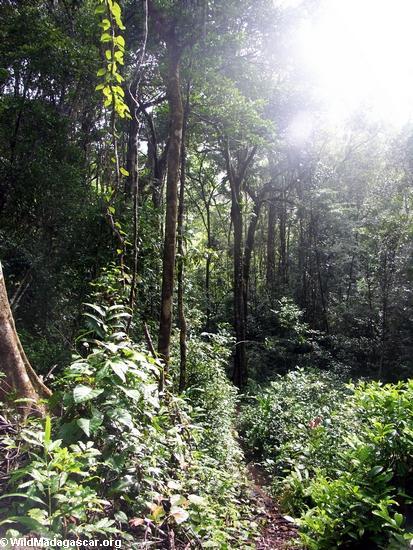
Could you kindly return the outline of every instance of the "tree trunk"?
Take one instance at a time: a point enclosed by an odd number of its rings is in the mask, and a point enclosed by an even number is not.
[[[183,122],[181,152],[180,186],[179,195],[178,228],[178,259],[177,263],[178,287],[178,315],[180,334],[180,364],[179,391],[181,392],[185,389],[186,381],[187,346],[186,347],[187,329],[184,306],[184,224],[185,202],[186,164],[186,130],[188,121],[189,105],[190,83],[188,83],[186,99]]]
[[[275,204],[271,202],[268,209],[268,223],[266,259],[266,276],[267,292],[272,300],[275,288],[275,269],[276,253],[275,238],[276,216],[276,209]]]
[[[233,228],[234,237],[233,252],[233,285],[234,307],[234,329],[236,338],[233,373],[233,382],[237,387],[242,388],[247,381],[248,373],[246,350],[246,324],[244,299],[245,295],[244,283],[243,232],[242,193],[242,188],[247,170],[256,152],[256,146],[249,150],[248,148],[238,151],[237,158],[237,162],[235,168],[232,160],[228,138],[225,138],[223,151],[225,159],[228,178],[231,190],[231,220]]]
[[[178,189],[183,122],[183,113],[180,83],[180,52],[176,43],[176,38],[170,38],[167,45],[168,49],[168,64],[167,91],[169,107],[169,137],[166,198],[165,233],[163,259],[161,305],[158,345],[158,351],[165,362],[166,370],[168,367],[170,352],[170,345],[172,325],[174,279],[176,252],[177,218],[178,206]],[[164,387],[162,381],[160,387]]]
[[[19,409],[24,415],[33,412],[38,414],[44,412],[44,408],[39,402],[41,398],[46,398],[51,396],[51,392],[43,383],[33,370],[25,354],[16,330],[7,294],[2,268],[0,262],[0,368],[6,377],[0,379],[0,398],[10,396],[22,399],[27,399],[28,401],[19,405]]]
[[[206,330],[208,333],[211,329],[211,294],[210,290],[211,272],[211,263],[212,257],[211,253],[212,245],[211,224],[210,207],[210,202],[205,203],[206,211],[206,217],[207,239],[207,246],[208,250],[206,258],[205,273],[205,289],[206,311]]]
[[[247,334],[248,318],[248,309],[249,287],[249,283],[251,263],[253,248],[254,248],[256,229],[258,224],[262,203],[261,201],[257,201],[254,206],[250,222],[248,227],[244,250],[243,269],[244,309],[244,317],[245,331]]]
[[[281,199],[279,213],[279,259],[280,257],[279,266],[279,277],[281,288],[285,294],[287,283],[287,222],[286,201],[286,194],[283,183],[283,189],[281,193]]]
[[[243,226],[242,213],[240,201],[240,182],[234,181],[232,185],[232,196],[231,217],[233,225],[234,235],[234,249],[233,253],[234,271],[234,324],[236,339],[236,344],[234,361],[233,380],[236,386],[240,388],[244,385],[247,377],[246,356],[245,340],[246,338],[244,292],[243,261],[243,252],[242,248],[243,240]]]
[[[129,107],[132,114],[132,117],[129,122],[126,168],[129,174],[126,181],[126,188],[125,190],[127,194],[134,196],[135,192],[138,187],[137,181],[138,177],[138,157],[139,135],[139,125],[135,115],[136,107],[131,100],[129,103]]]

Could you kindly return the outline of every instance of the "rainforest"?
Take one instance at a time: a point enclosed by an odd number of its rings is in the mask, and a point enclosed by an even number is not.
[[[403,550],[413,545],[413,68],[412,3],[407,0],[0,0],[0,548],[76,548],[266,550]]]

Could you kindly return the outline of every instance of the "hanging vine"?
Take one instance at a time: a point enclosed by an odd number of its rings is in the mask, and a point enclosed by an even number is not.
[[[125,93],[122,86],[124,79],[119,70],[120,66],[124,65],[125,40],[121,33],[125,28],[122,21],[122,14],[120,5],[112,0],[98,0],[99,4],[94,11],[100,18],[100,26],[102,30],[100,38],[101,43],[105,45],[104,56],[104,65],[98,70],[97,75],[102,81],[96,86],[96,91],[101,91],[103,96],[103,104],[105,108],[110,110],[110,127],[112,142],[112,155],[111,159],[114,164],[114,184],[106,198],[106,218],[118,242],[117,250],[123,275],[124,273],[124,259],[126,244],[126,235],[122,229],[120,222],[115,220],[114,216],[116,211],[114,204],[116,193],[120,188],[120,182],[121,176],[129,176],[128,170],[120,165],[118,150],[118,139],[116,127],[117,116],[122,119],[131,118],[129,108],[125,101]]]
[[[114,113],[121,118],[131,118],[128,106],[125,101],[125,93],[121,85],[124,80],[119,71],[119,66],[124,65],[125,41],[123,36],[119,32],[125,30],[122,20],[120,5],[112,0],[98,0],[100,4],[96,9],[95,13],[101,16],[100,26],[102,30],[100,41],[107,46],[105,53],[105,66],[100,68],[96,75],[101,78],[102,82],[97,85],[96,90],[101,91],[104,97],[104,107],[112,107]]]

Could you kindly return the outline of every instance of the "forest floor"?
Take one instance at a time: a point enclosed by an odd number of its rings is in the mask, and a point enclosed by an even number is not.
[[[263,523],[263,528],[260,536],[257,540],[256,545],[257,550],[285,550],[291,547],[292,542],[297,539],[297,527],[280,513],[277,505],[267,491],[268,481],[265,474],[259,466],[252,462],[247,464],[247,470],[251,485],[252,496],[256,500],[257,504],[258,515],[257,520]],[[296,544],[293,548],[299,548]]]

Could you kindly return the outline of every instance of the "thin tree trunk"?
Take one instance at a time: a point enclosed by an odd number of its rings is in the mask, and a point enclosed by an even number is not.
[[[276,250],[275,243],[276,209],[275,204],[271,202],[268,209],[268,223],[267,244],[266,257],[267,255],[266,270],[266,278],[267,290],[271,298],[273,298],[275,283],[275,272]]]
[[[163,259],[161,305],[158,346],[158,351],[165,362],[165,369],[168,369],[170,354],[170,346],[172,326],[174,278],[176,251],[177,218],[178,208],[178,189],[183,122],[183,113],[180,83],[180,52],[176,43],[176,38],[170,38],[167,45],[168,49],[168,64],[167,91],[169,107],[169,138],[166,198],[165,233]],[[159,387],[163,390],[163,379]]]
[[[256,230],[258,223],[262,204],[261,201],[255,203],[248,229],[245,243],[243,263],[243,270],[244,308],[244,317],[245,331],[247,334],[248,322],[248,309],[249,289],[249,285],[251,262],[255,240]]]
[[[281,195],[281,201],[279,213],[279,237],[280,241],[279,254],[280,258],[279,269],[279,275],[281,286],[285,293],[287,281],[287,229],[286,198],[286,192],[283,184],[283,189]]]
[[[33,412],[38,414],[44,412],[44,408],[39,402],[41,398],[46,398],[51,396],[51,392],[43,383],[33,370],[26,356],[17,333],[8,298],[1,263],[0,264],[0,368],[5,376],[0,379],[0,397],[10,396],[14,393],[16,398],[29,400],[18,407],[25,414]]]
[[[185,389],[186,381],[187,345],[186,346],[187,330],[187,326],[184,307],[184,224],[185,202],[186,164],[186,133],[189,111],[189,103],[190,83],[188,82],[183,122],[181,152],[180,186],[179,195],[178,228],[178,258],[177,262],[178,290],[178,317],[180,333],[180,364],[179,391],[181,392]]]
[[[329,334],[328,308],[326,296],[326,291],[324,287],[321,270],[321,261],[320,257],[318,240],[317,231],[313,217],[312,216],[311,224],[312,232],[314,247],[314,252],[316,261],[317,279],[318,283],[322,309],[324,322],[324,327],[327,334]]]
[[[245,316],[244,293],[243,260],[243,252],[242,248],[243,236],[242,212],[240,202],[239,182],[234,182],[232,195],[233,197],[231,211],[231,217],[233,225],[234,235],[234,249],[233,253],[234,271],[234,322],[236,339],[236,343],[234,363],[233,380],[238,387],[242,387],[247,377],[246,368],[246,352],[245,341],[246,337]]]
[[[233,285],[234,307],[234,328],[236,339],[234,359],[233,377],[233,382],[237,387],[242,388],[246,382],[248,375],[246,348],[246,332],[244,296],[245,298],[244,283],[243,234],[243,217],[241,196],[242,192],[242,187],[247,170],[256,152],[256,147],[239,151],[236,170],[232,162],[228,138],[226,139],[224,145],[223,151],[225,159],[227,172],[231,190],[231,220],[233,228],[234,239],[233,248]]]
[[[133,83],[133,88],[129,90],[128,98],[133,105],[129,108],[132,115],[130,123],[127,166],[129,171],[129,191],[133,197],[133,268],[129,299],[130,315],[127,325],[127,333],[129,333],[133,317],[136,293],[138,270],[139,244],[138,232],[139,228],[139,212],[138,208],[139,204],[139,138],[140,126],[138,118],[138,104],[139,86],[142,74],[142,64],[145,56],[148,33],[148,0],[143,0],[144,16],[144,36],[138,65]]]
[[[126,167],[129,174],[126,181],[126,188],[125,190],[127,194],[134,196],[135,192],[138,188],[138,158],[139,136],[139,125],[136,114],[136,106],[132,100],[128,101],[128,102],[132,117],[129,122],[128,139]]]
[[[211,257],[212,241],[211,229],[210,208],[210,201],[205,204],[206,208],[206,217],[207,239],[207,246],[208,250],[206,259],[205,272],[205,288],[206,310],[206,331],[209,332],[211,328],[211,302],[210,281],[211,263],[212,255]]]

